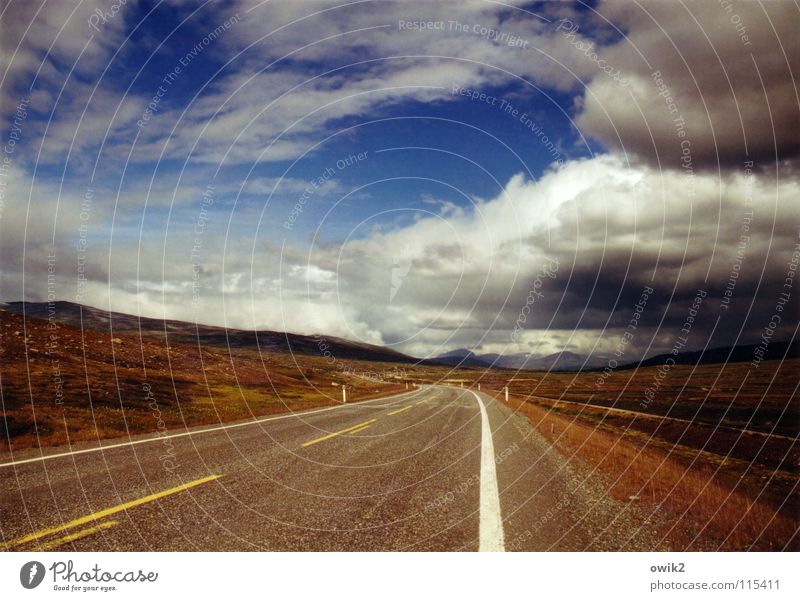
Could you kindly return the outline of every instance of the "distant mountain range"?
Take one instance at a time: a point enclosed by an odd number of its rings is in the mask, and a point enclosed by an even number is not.
[[[419,359],[385,347],[321,335],[314,336],[264,330],[245,330],[195,324],[190,322],[143,317],[107,311],[66,301],[57,301],[51,306],[54,310],[53,319],[62,324],[97,331],[111,331],[119,333],[137,333],[143,336],[165,338],[169,342],[228,347],[254,347],[269,352],[279,352],[321,356],[327,351],[332,358],[388,362],[403,364],[441,365],[487,369],[492,368],[539,371],[569,371],[602,369],[607,365],[609,356],[587,355],[564,351],[543,356],[525,353],[502,355],[494,353],[478,354],[466,348],[457,349],[430,359]],[[654,356],[617,367],[618,370],[662,364],[671,356],[677,364],[698,364],[749,362],[757,345],[740,345],[733,347],[723,347],[700,351],[686,351],[675,356],[665,354]],[[50,318],[51,305],[45,302],[0,302],[0,308],[19,314],[46,319]],[[800,342],[776,341],[770,344],[763,359],[800,358]]]
[[[622,369],[657,365],[661,365],[671,356],[677,364],[690,365],[703,364],[749,362],[753,360],[755,350],[759,345],[740,345],[733,347],[720,347],[704,351],[692,351],[682,352],[677,355],[665,354],[656,355],[641,361],[622,366]],[[763,360],[795,359],[800,357],[800,341],[779,341],[771,342],[764,353]]]
[[[491,366],[490,362],[483,359],[467,349],[456,349],[431,359],[440,364],[452,366],[469,367],[478,367],[487,368]]]
[[[436,357],[432,360],[452,366],[487,368],[493,367],[507,369],[524,370],[565,371],[579,369],[589,369],[599,367],[605,364],[606,359],[601,357],[595,357],[587,361],[587,356],[574,353],[567,351],[541,356],[525,353],[503,355],[492,353],[478,355],[467,349],[458,349]]]
[[[608,363],[609,357],[594,355],[590,356],[566,351],[542,356],[524,353],[505,355],[500,355],[495,353],[477,354],[467,349],[458,349],[436,357],[434,361],[452,366],[540,371],[567,371],[603,369]],[[734,347],[720,347],[704,351],[689,351],[676,354],[659,354],[638,362],[634,361],[617,367],[616,369],[630,369],[663,364],[671,356],[677,364],[685,365],[747,362],[753,360],[755,348],[759,345],[739,345]],[[800,341],[777,341],[771,343],[764,354],[763,360],[776,360],[784,358],[800,358]]]

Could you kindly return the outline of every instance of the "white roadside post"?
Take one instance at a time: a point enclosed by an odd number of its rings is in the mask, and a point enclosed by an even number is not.
[[[508,402],[509,398],[508,386],[506,386],[504,387],[505,397],[505,401]]]
[[[481,389],[481,385],[482,384],[478,383],[478,391],[482,390]]]
[[[460,387],[463,388],[463,381],[460,382]]]
[[[343,403],[345,403],[347,402],[346,393],[346,386],[343,384],[341,388],[342,388],[342,393]]]

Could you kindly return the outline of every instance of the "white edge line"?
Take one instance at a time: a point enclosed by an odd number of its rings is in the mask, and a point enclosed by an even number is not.
[[[330,411],[352,406],[386,400],[419,392],[420,388],[398,394],[334,406],[294,413],[272,416],[246,422],[233,424],[225,424],[209,428],[187,431],[169,435],[158,435],[154,437],[84,449],[23,459],[0,464],[0,468],[48,460],[58,458],[102,451],[118,448],[127,447],[159,441],[166,439],[171,439],[197,435],[218,431],[227,430],[256,425],[262,423],[281,420]]]
[[[504,535],[496,470],[495,456],[492,435],[486,408],[479,394],[470,390],[478,402],[481,416],[481,450],[480,475],[479,552],[504,552]]]

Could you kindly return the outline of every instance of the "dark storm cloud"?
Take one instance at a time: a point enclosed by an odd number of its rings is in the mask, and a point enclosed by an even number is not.
[[[610,1],[599,6],[597,11],[626,33],[626,38],[603,51],[604,58],[623,71],[630,85],[623,87],[604,77],[594,77],[579,101],[581,107],[577,123],[583,132],[602,141],[606,146],[635,155],[663,168],[682,168],[688,159],[695,168],[738,167],[747,159],[755,161],[757,166],[797,156],[800,146],[800,100],[796,91],[800,66],[800,12],[791,2],[649,2],[639,5]]]

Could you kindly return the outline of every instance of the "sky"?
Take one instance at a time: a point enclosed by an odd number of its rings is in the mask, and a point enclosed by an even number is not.
[[[787,339],[796,335],[800,281],[794,278],[800,241],[800,100],[798,86],[800,12],[792,2],[462,2],[307,1],[225,2],[86,0],[79,2],[2,0],[0,4],[0,99],[3,122],[0,156],[0,301],[66,300],[128,313],[244,328],[323,334],[388,346],[422,358],[465,347],[480,353],[551,353],[563,351],[606,356],[621,346],[630,360],[673,349],[680,335],[689,349]]]

